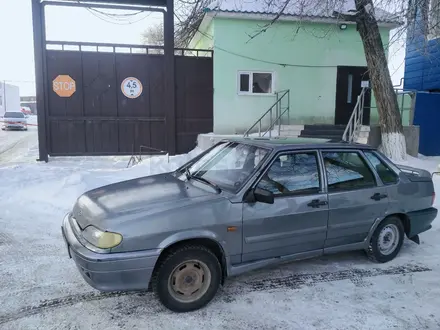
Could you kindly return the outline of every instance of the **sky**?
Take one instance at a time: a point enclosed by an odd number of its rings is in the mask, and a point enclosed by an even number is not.
[[[150,26],[158,24],[162,21],[162,15],[158,13],[142,13],[127,20],[118,20],[112,19],[110,23],[98,17],[85,8],[71,8],[50,6],[46,10],[46,18],[47,40],[54,40],[100,42],[109,43],[137,44],[141,43],[141,34]],[[21,96],[35,95],[34,59],[32,25],[31,0],[0,0],[0,80],[19,86]],[[399,84],[404,72],[404,46],[402,42],[392,44],[390,49],[389,64],[390,70],[394,84]],[[117,12],[106,10],[108,14]]]
[[[133,17],[129,21],[110,19],[113,23],[109,23],[97,17],[85,8],[73,8],[49,6],[46,10],[46,18],[47,40],[103,42],[108,43],[141,44],[141,34],[150,26],[158,24],[162,21],[162,15],[158,13],[142,13]],[[0,0],[0,81],[20,86],[20,96],[35,95],[35,78],[31,0]],[[127,11],[117,11],[104,10],[108,13],[131,13]]]

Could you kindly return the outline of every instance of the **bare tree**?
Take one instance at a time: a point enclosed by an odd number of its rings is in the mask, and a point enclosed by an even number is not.
[[[155,25],[151,26],[143,33],[142,34],[141,39],[142,37],[142,42],[147,45],[154,45],[163,46],[164,44],[164,28],[163,23],[162,23]]]
[[[380,34],[378,24],[376,18],[374,5],[372,0],[355,0],[356,9],[356,13],[352,15],[348,15],[340,14],[344,20],[356,22],[358,31],[362,40],[372,87],[376,99],[379,116],[379,122],[381,130],[382,142],[381,148],[386,155],[396,160],[401,160],[406,158],[406,143],[403,131],[402,121],[396,95],[391,78],[384,46]]]
[[[396,160],[403,160],[406,156],[406,142],[403,133],[402,121],[396,95],[389,70],[386,52],[392,43],[400,41],[404,48],[403,38],[411,38],[412,34],[407,33],[416,21],[415,7],[421,9],[422,22],[427,22],[428,11],[430,0],[373,0],[332,0],[254,0],[250,2],[243,0],[234,0],[239,12],[241,4],[250,7],[254,3],[259,9],[255,11],[271,13],[264,24],[259,24],[254,34],[249,36],[250,40],[256,38],[262,33],[266,31],[280,19],[287,10],[293,9],[299,18],[307,19],[311,10],[324,12],[333,11],[333,18],[340,22],[355,22],[363,45],[372,87],[376,100],[382,137],[381,149],[388,156]],[[192,0],[185,5],[191,9],[186,11],[184,17],[179,19],[181,25],[185,30],[180,36],[182,41],[188,43],[194,36],[203,17],[203,7],[214,6],[210,0]],[[390,41],[384,45],[380,35],[377,16],[381,16],[384,21],[400,22],[400,26],[395,30]],[[430,26],[424,27],[425,31],[429,29],[440,29],[440,18],[436,26]],[[350,3],[354,4],[354,8],[347,9]]]

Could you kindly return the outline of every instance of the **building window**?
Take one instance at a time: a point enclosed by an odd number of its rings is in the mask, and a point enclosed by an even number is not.
[[[440,37],[440,0],[430,0],[429,17],[428,21],[429,23],[428,25],[429,31],[428,35],[429,39],[436,39]]]
[[[238,94],[273,94],[274,88],[274,84],[273,73],[269,72],[246,72],[240,71],[238,74]]]

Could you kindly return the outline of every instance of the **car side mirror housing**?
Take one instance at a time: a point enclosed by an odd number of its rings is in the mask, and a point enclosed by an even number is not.
[[[274,202],[274,194],[270,191],[260,188],[256,187],[256,188],[250,190],[246,196],[244,201],[251,203],[259,202],[269,204],[273,204]]]

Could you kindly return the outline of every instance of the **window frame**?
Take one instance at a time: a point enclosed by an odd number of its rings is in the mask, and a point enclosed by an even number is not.
[[[378,178],[383,186],[387,186],[387,187],[395,185],[398,185],[400,181],[400,177],[398,173],[391,167],[387,161],[380,156],[376,150],[363,150],[363,153],[367,161],[373,170],[377,175]],[[366,155],[367,152],[372,154],[389,170],[395,175],[397,179],[396,182],[392,183],[384,183],[379,174],[370,161]]]
[[[275,80],[275,73],[274,71],[270,71],[248,70],[240,70],[238,71],[237,72],[237,82],[236,80],[237,85],[236,87],[238,96],[239,95],[252,96],[273,96],[276,94],[275,91],[275,85],[276,87]],[[255,73],[267,74],[271,74],[272,81],[271,82],[271,88],[272,92],[270,93],[253,93],[252,91],[253,79],[253,74]],[[240,90],[241,84],[240,85],[241,80],[241,78],[240,80],[242,74],[248,74],[249,76],[249,90],[248,92],[242,91]]]
[[[273,164],[276,160],[278,158],[284,155],[300,154],[309,153],[314,153],[317,161],[317,168],[319,176],[319,191],[315,193],[309,193],[311,194],[303,193],[286,193],[274,194],[274,198],[300,197],[324,194],[326,193],[325,188],[326,183],[322,169],[323,169],[323,165],[322,160],[319,153],[319,150],[315,149],[306,149],[302,150],[284,150],[276,153],[265,166],[265,170],[260,173],[254,182],[251,187],[253,189],[257,187],[263,177],[270,169]]]
[[[322,167],[324,173],[325,179],[325,186],[327,194],[350,192],[376,188],[382,186],[383,184],[375,170],[373,168],[361,149],[321,149],[319,152],[321,157]],[[371,173],[375,181],[375,185],[367,187],[359,187],[352,189],[341,189],[329,191],[328,177],[324,161],[324,153],[333,153],[354,153],[358,154],[361,159],[364,163],[364,164]]]

